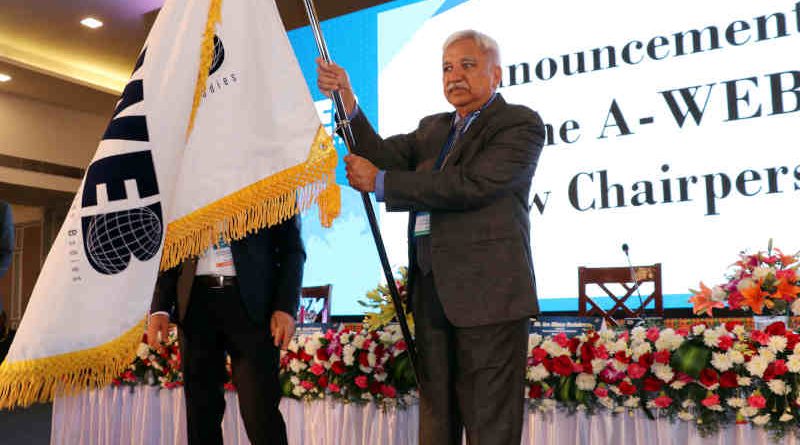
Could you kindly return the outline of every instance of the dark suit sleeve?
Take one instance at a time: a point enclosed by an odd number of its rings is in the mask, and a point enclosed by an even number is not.
[[[356,144],[353,148],[353,153],[366,158],[381,170],[405,170],[412,167],[415,150],[414,142],[416,138],[415,133],[397,135],[384,139],[376,133],[371,125],[360,110],[350,123],[356,139]]]
[[[14,228],[12,212],[9,204],[4,202],[0,202],[0,277],[4,276],[10,267],[12,261],[14,246]]]
[[[519,107],[514,113],[506,113],[504,118],[493,123],[485,144],[473,158],[462,164],[448,166],[443,171],[387,171],[384,181],[384,196],[387,206],[411,208],[418,210],[452,210],[459,211],[480,208],[490,203],[498,196],[531,181],[541,152],[544,138],[544,128],[538,114],[526,108]]]
[[[301,236],[301,221],[300,216],[295,216],[275,228],[274,236],[278,267],[276,279],[276,293],[272,309],[285,312],[295,317],[297,312],[302,285],[304,264],[306,257],[304,245]]]
[[[160,273],[156,283],[151,304],[150,312],[152,313],[161,311],[173,314],[176,307],[177,295],[177,285],[183,266],[181,264],[166,271]]]

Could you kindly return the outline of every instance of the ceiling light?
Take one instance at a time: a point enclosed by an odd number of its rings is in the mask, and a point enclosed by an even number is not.
[[[0,82],[7,82],[11,80],[12,78],[12,77],[6,74],[2,73],[0,73]]]
[[[91,17],[88,17],[79,22],[83,25],[90,28],[95,29],[100,27],[103,26],[103,22]]]

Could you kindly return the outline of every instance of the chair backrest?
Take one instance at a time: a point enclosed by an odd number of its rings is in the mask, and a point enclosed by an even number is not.
[[[579,267],[579,315],[584,316],[603,316],[608,323],[619,324],[621,318],[629,318],[644,317],[646,307],[652,304],[654,307],[653,314],[664,317],[661,278],[661,263],[651,265],[626,267]],[[593,289],[599,288],[614,304],[609,310],[603,309],[599,303],[586,294],[589,287]],[[652,283],[653,290],[648,294],[641,294],[641,305],[638,298],[643,283]],[[623,289],[621,295],[609,289],[612,284]]]
[[[300,325],[311,323],[320,323],[327,324],[330,320],[330,300],[332,288],[332,284],[320,285],[322,286],[302,287],[300,303],[298,310],[298,321]]]

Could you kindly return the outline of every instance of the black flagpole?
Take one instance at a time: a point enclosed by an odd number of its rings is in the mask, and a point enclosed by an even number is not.
[[[367,192],[361,192],[362,199],[372,233],[378,252],[383,270],[401,329],[406,344],[409,357],[419,389],[420,379],[415,343],[410,331],[396,284],[388,259],[373,207]],[[331,92],[336,111],[337,127],[341,129],[344,141],[348,151],[351,152],[356,143],[347,115],[341,95],[339,91],[335,90]],[[327,64],[332,62],[322,33],[317,15],[312,0],[303,0],[320,56]]]

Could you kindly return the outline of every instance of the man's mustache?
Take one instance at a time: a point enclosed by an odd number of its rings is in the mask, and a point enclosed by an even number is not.
[[[446,92],[449,93],[455,89],[460,88],[465,90],[469,90],[469,86],[466,82],[462,81],[454,81],[456,82],[451,82],[447,84],[446,88]]]

